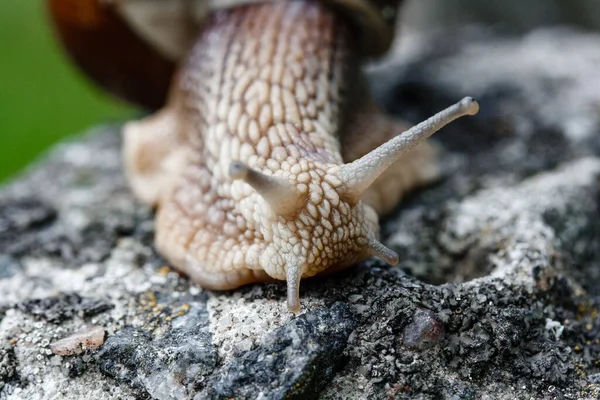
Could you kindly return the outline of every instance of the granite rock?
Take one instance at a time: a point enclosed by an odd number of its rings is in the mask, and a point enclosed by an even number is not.
[[[457,34],[425,37],[407,36],[392,58],[369,71],[377,94],[391,112],[413,122],[469,94],[480,100],[481,113],[456,123],[436,135],[445,174],[439,182],[408,197],[394,212],[382,219],[383,241],[402,255],[399,267],[388,267],[372,259],[329,278],[305,280],[300,291],[304,311],[298,316],[286,311],[284,284],[253,285],[229,292],[204,291],[170,268],[153,249],[153,211],[135,200],[128,189],[121,169],[119,126],[103,126],[59,146],[20,177],[0,189],[0,399],[215,399],[226,398],[273,399],[296,398],[347,399],[576,399],[600,397],[600,319],[598,312],[600,298],[600,80],[596,71],[600,53],[600,36],[564,30],[541,30],[524,37],[503,37],[469,28]],[[55,355],[49,344],[94,327],[106,333],[103,346],[69,356]]]

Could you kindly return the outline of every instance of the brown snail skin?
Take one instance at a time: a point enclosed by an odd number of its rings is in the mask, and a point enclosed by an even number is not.
[[[124,126],[124,158],[130,185],[139,199],[156,206],[156,245],[162,255],[175,267],[207,290],[230,290],[249,283],[276,280],[287,281],[289,310],[300,311],[299,287],[301,279],[342,270],[369,256],[375,256],[396,265],[399,256],[378,241],[378,215],[390,211],[408,190],[430,182],[438,176],[435,150],[423,140],[456,118],[477,113],[478,103],[468,97],[407,131],[402,124],[382,114],[369,95],[359,67],[366,52],[362,36],[374,31],[359,29],[339,2],[297,1],[254,2],[209,12],[171,86],[166,105],[154,115]]]

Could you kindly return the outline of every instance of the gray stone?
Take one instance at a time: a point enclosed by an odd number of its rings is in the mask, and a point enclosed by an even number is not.
[[[217,399],[226,398],[300,399],[317,396],[320,391],[333,377],[342,360],[342,354],[347,345],[348,338],[355,326],[355,319],[350,309],[342,303],[336,303],[327,309],[323,308],[308,312],[268,334],[257,348],[229,361],[208,383],[206,389],[194,398],[198,399],[211,398]]]
[[[382,219],[383,241],[402,255],[399,267],[389,267],[371,259],[332,277],[304,281],[301,290],[303,313],[294,316],[286,310],[284,284],[261,284],[221,293],[202,290],[168,267],[153,248],[153,211],[133,199],[122,174],[118,127],[105,126],[57,147],[43,160],[0,191],[0,399],[149,399],[261,398],[398,399],[576,399],[600,397],[600,322],[598,311],[600,297],[600,82],[596,69],[600,54],[600,37],[563,30],[543,30],[522,38],[498,37],[489,32],[467,30],[452,36],[406,37],[394,57],[370,71],[377,93],[391,111],[413,122],[469,94],[480,100],[481,114],[455,123],[437,134],[445,175],[439,182],[410,196],[391,214]],[[92,326],[107,332],[103,346],[70,356],[55,355],[49,345]]]
[[[433,29],[439,30],[460,27],[470,23],[478,23],[492,25],[505,31],[514,32],[522,32],[543,26],[569,24],[587,28],[600,29],[600,3],[592,0],[538,0],[534,1],[504,0],[405,0],[400,19],[400,25],[429,31]]]

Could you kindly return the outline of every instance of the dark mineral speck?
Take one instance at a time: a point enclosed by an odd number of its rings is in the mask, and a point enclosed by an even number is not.
[[[436,318],[435,314],[429,310],[423,309],[417,309],[412,316],[412,322],[405,327],[403,334],[403,344],[408,347],[414,347],[425,348],[437,344],[443,338],[444,330],[443,324],[438,320]]]

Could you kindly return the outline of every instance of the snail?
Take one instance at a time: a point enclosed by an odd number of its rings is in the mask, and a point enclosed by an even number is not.
[[[125,124],[123,152],[129,184],[139,199],[156,207],[156,247],[168,261],[202,287],[211,290],[229,290],[254,282],[287,281],[287,307],[295,313],[301,309],[299,290],[301,279],[343,270],[372,255],[392,264],[398,263],[398,255],[380,242],[378,216],[391,210],[407,190],[430,182],[439,175],[435,149],[424,140],[454,119],[478,113],[478,102],[468,97],[410,129],[382,113],[371,97],[360,67],[365,58],[381,56],[390,46],[393,30],[389,21],[398,4],[371,0],[191,1],[113,0],[49,0],[62,39],[81,66],[113,92],[153,109],[165,103],[153,116]],[[103,24],[112,30],[112,39],[96,58],[109,66],[101,70],[86,65],[82,54],[93,49],[72,43],[85,40],[85,34],[102,38]],[[76,10],[87,17],[88,26],[102,28],[78,33],[64,20]],[[111,66],[140,64],[140,72],[132,78]],[[131,55],[129,64],[104,58],[111,54]],[[115,31],[128,32],[135,37],[114,41]]]

